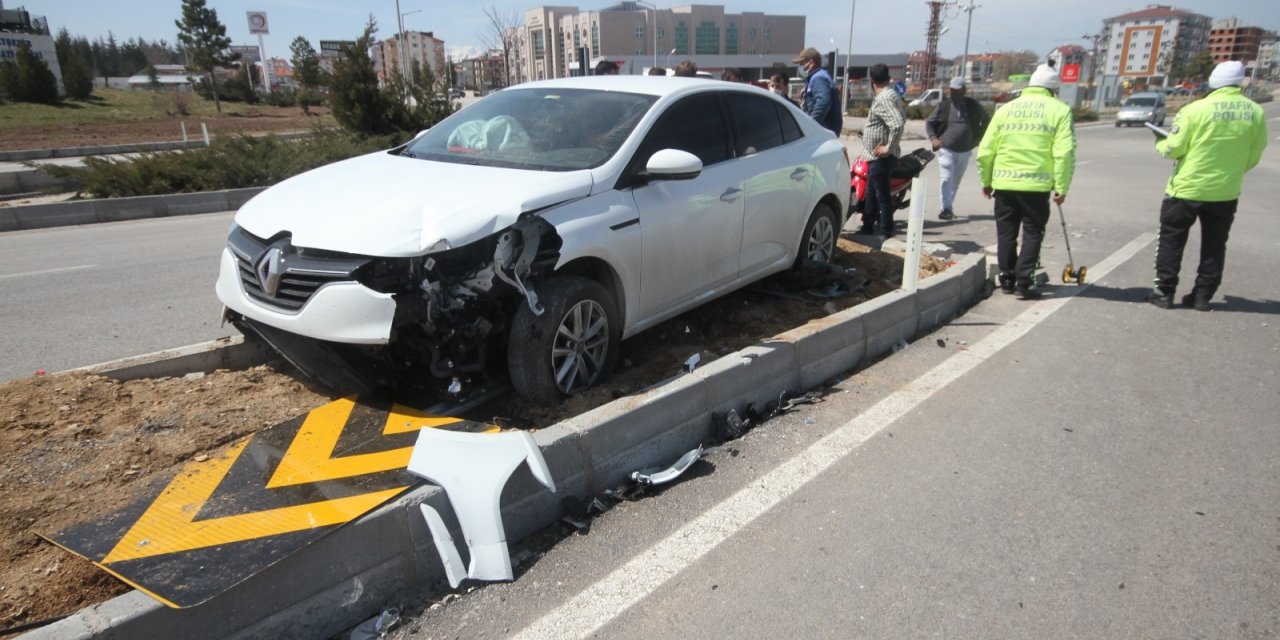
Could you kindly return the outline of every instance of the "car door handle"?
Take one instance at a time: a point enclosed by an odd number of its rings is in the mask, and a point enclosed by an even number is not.
[[[799,181],[805,179],[809,172],[807,168],[802,167],[795,169],[790,175],[791,180]]]
[[[742,191],[741,189],[735,187],[731,187],[721,194],[720,200],[727,203],[730,203],[736,200],[741,195]]]

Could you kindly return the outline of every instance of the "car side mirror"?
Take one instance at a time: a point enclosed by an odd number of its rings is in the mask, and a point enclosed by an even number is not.
[[[664,149],[656,152],[648,159],[643,175],[649,180],[686,180],[696,178],[700,173],[703,166],[701,160],[696,156],[685,151],[674,149]]]

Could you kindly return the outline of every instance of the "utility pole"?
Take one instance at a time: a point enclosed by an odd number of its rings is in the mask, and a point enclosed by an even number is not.
[[[856,9],[856,0],[851,0],[851,10],[848,40],[846,51],[844,78],[845,84],[844,92],[842,97],[841,112],[844,116],[848,114],[848,101],[851,88],[849,87],[850,75],[851,52],[853,40],[853,31],[854,13]]]
[[[1092,43],[1092,51],[1090,71],[1088,100],[1095,110],[1097,109],[1096,98],[1096,81],[1099,62],[1099,51],[1102,44],[1108,39],[1105,31],[1100,31],[1096,34],[1092,35],[1084,35],[1082,38]]]
[[[928,27],[924,67],[921,76],[923,87],[926,91],[933,86],[935,80],[937,51],[938,40],[941,34],[941,11],[946,3],[941,0],[931,0],[926,3],[930,8],[931,15]]]
[[[974,0],[970,0],[969,6],[965,9],[968,13],[963,61],[961,67],[961,73],[967,83],[971,80],[967,65],[969,52],[970,36],[972,23],[973,11],[978,5],[974,5]]]

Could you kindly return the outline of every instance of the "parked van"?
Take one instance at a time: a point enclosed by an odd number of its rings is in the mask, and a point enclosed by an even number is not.
[[[939,103],[942,98],[942,93],[940,89],[929,89],[918,97],[909,102],[907,106],[933,106]]]
[[[1142,92],[1132,94],[1121,106],[1116,118],[1115,127],[1139,125],[1146,121],[1163,127],[1166,117],[1166,103],[1164,94],[1157,92]]]

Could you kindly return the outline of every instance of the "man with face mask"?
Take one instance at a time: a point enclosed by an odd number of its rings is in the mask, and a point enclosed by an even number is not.
[[[839,136],[842,128],[842,115],[840,111],[838,96],[830,73],[821,66],[821,54],[814,48],[810,47],[803,50],[793,61],[800,65],[800,77],[806,79],[806,86],[803,97],[802,109],[821,125]]]

